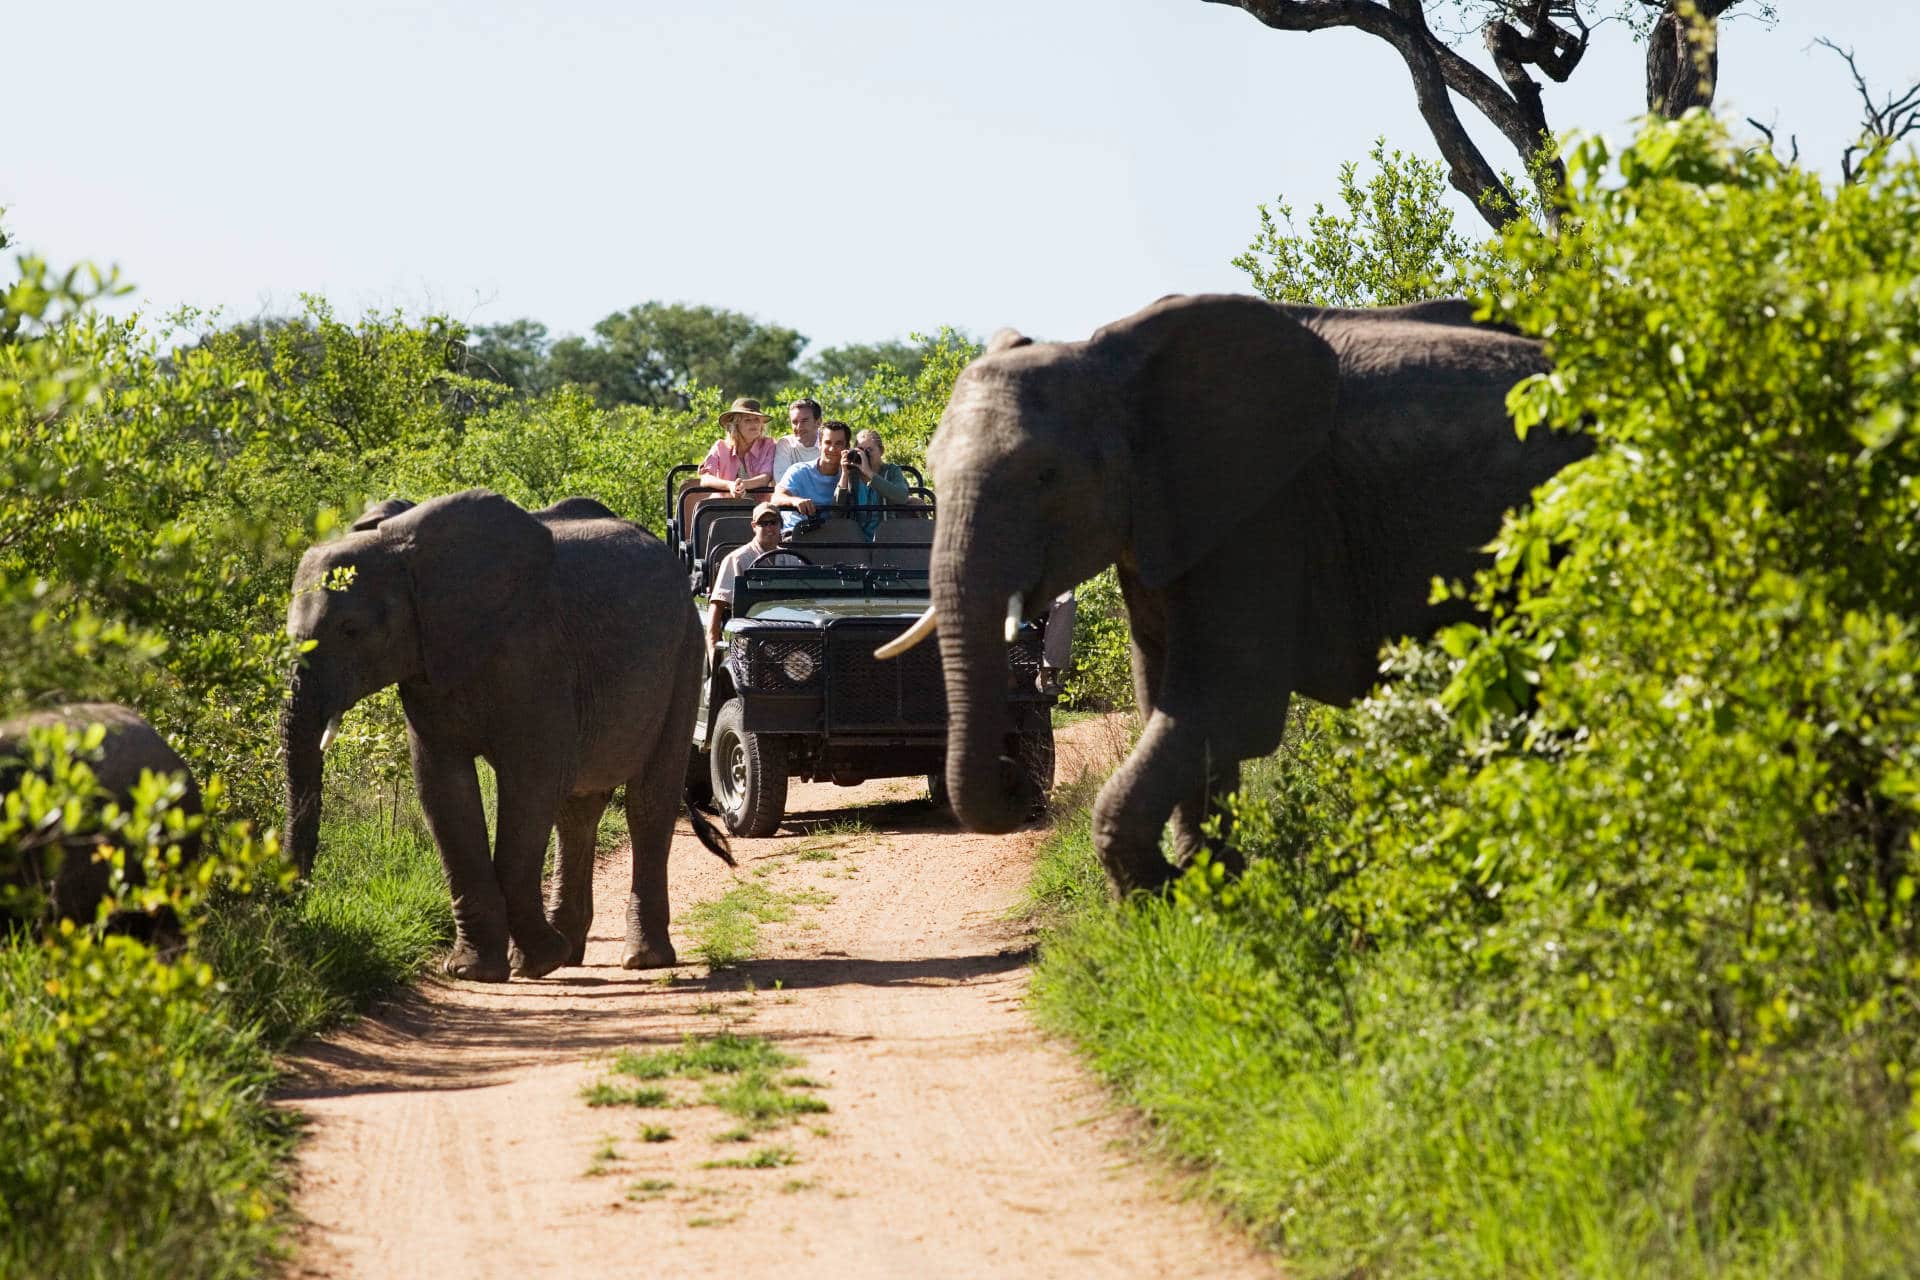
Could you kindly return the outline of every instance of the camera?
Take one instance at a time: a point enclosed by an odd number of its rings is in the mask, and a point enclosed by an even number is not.
[[[863,469],[867,467],[868,463],[863,449],[856,447],[848,450],[847,459],[852,465]]]

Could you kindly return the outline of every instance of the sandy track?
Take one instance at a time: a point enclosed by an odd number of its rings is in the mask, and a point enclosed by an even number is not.
[[[1071,1058],[1034,1032],[1024,1011],[1028,937],[1004,916],[1025,885],[1037,832],[994,838],[963,833],[916,798],[919,787],[895,781],[854,788],[796,787],[781,836],[734,843],[742,874],[779,894],[828,898],[762,930],[761,960],[710,976],[699,963],[682,965],[672,982],[619,969],[625,854],[602,861],[586,966],[503,987],[433,982],[297,1058],[287,1100],[314,1121],[301,1151],[297,1208],[307,1221],[294,1274],[333,1277],[525,1277],[565,1273],[830,1277],[1273,1275],[1272,1266],[1130,1151],[1128,1123]],[[770,1038],[799,1057],[831,1110],[745,1145],[714,1140],[735,1122],[711,1105],[652,1110],[588,1107],[579,1095],[618,1049],[677,1046],[685,1035],[728,1030]],[[676,913],[728,890],[734,879],[682,827],[671,870]],[[701,1167],[775,1143],[791,1148],[797,1163],[764,1171]],[[1106,746],[1092,724],[1062,739],[1062,775]],[[646,1144],[637,1134],[645,1122],[670,1126],[673,1140]],[[821,830],[858,809],[871,831]],[[607,1138],[619,1154],[590,1168]],[[692,958],[676,918],[676,945]]]

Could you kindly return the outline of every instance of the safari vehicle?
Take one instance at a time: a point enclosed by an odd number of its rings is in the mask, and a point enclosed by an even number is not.
[[[689,797],[718,813],[733,834],[770,835],[784,818],[789,781],[796,779],[851,785],[874,778],[926,775],[932,799],[943,803],[947,708],[938,644],[925,642],[890,660],[876,659],[873,651],[898,636],[928,608],[934,498],[910,469],[914,503],[858,508],[859,520],[832,512],[786,539],[782,553],[736,578],[732,611],[704,682],[688,770]],[[693,466],[683,464],[667,476],[668,540],[679,549],[701,612],[723,557],[751,537],[750,511],[759,498],[710,497],[678,486]],[[1042,623],[1024,623],[1008,649],[1009,757],[1020,763],[1038,795],[1045,796],[1053,782],[1052,684],[1042,679]]]

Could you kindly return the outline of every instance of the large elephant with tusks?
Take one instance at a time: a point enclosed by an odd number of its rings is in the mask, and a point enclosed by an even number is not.
[[[1292,695],[1348,703],[1373,685],[1383,641],[1428,632],[1461,612],[1429,605],[1431,580],[1470,575],[1507,510],[1590,446],[1585,438],[1540,431],[1519,439],[1505,405],[1510,389],[1548,366],[1539,342],[1472,323],[1470,306],[1457,300],[1370,311],[1318,309],[1220,295],[1167,298],[1078,342],[1037,344],[1004,330],[958,378],[928,456],[941,494],[932,565],[933,610],[902,641],[938,630],[950,711],[946,780],[955,812],[971,829],[1003,832],[1024,820],[1032,802],[1002,750],[1006,729],[1004,641],[1019,620],[1109,564],[1117,566],[1132,635],[1132,662],[1143,731],[1136,747],[1099,793],[1094,813],[1095,844],[1116,891],[1154,890],[1179,873],[1159,852],[1160,833],[1171,816],[1182,862],[1201,847],[1201,824],[1215,798],[1237,786],[1239,763],[1277,748]]]
[[[416,787],[452,890],[457,938],[446,967],[454,976],[485,981],[538,976],[583,959],[592,912],[592,873],[597,821],[621,785],[634,852],[624,966],[642,968],[676,963],[668,932],[668,853],[683,786],[703,660],[702,638],[683,572],[666,546],[591,499],[573,498],[531,514],[495,493],[476,489],[421,503],[388,502],[367,512],[345,537],[310,548],[300,562],[288,615],[289,634],[313,644],[294,680],[281,727],[288,772],[288,846],[304,875],[318,853],[323,751],[346,709],[377,690],[397,683],[405,712]],[[497,779],[498,812],[491,856],[475,760],[489,761]],[[557,820],[560,850],[543,912],[540,889],[543,859]],[[703,816],[688,808],[695,833],[731,864],[726,842]]]

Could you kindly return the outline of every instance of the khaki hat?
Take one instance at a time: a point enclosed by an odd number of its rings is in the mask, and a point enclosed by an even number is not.
[[[771,514],[777,517],[780,513],[779,509],[770,501],[762,501],[753,507],[750,523],[758,526],[763,516]]]
[[[743,397],[736,399],[730,407],[719,415],[719,424],[724,429],[731,417],[746,415],[754,416],[765,420],[769,416],[762,410],[759,400]]]

